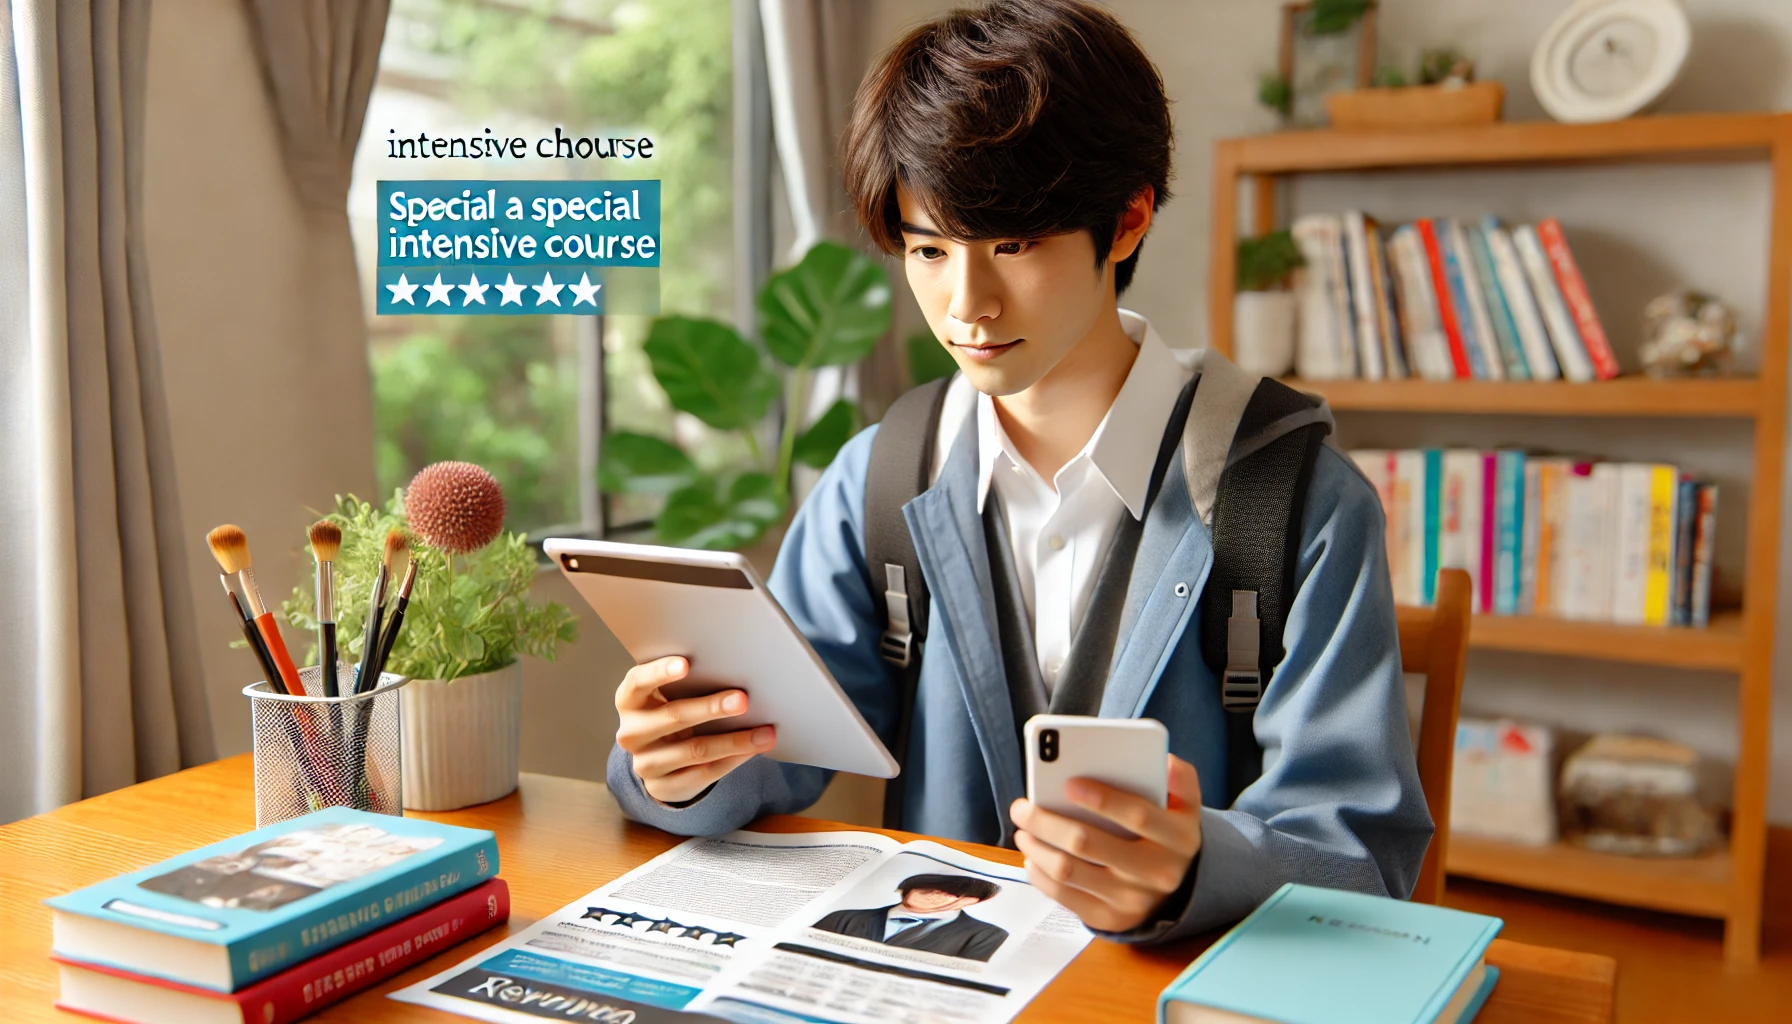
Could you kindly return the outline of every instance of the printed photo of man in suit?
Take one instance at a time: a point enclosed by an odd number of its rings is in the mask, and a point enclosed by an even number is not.
[[[920,874],[907,877],[897,888],[901,898],[898,904],[872,909],[836,910],[815,923],[815,928],[889,945],[986,962],[1008,937],[1006,930],[966,914],[965,909],[995,897],[1001,891],[999,885],[986,879],[950,874]]]

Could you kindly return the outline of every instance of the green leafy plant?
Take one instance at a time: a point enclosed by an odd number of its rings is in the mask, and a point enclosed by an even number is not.
[[[1475,63],[1461,51],[1454,48],[1436,48],[1421,52],[1418,73],[1418,83],[1425,85],[1439,84],[1455,78],[1464,82],[1473,80]]]
[[[1375,71],[1371,80],[1371,86],[1379,88],[1400,88],[1408,86],[1410,82],[1405,72],[1398,67],[1384,66]]]
[[[953,374],[959,368],[952,356],[930,331],[920,331],[911,335],[906,342],[906,355],[912,383],[916,386]]]
[[[1293,95],[1292,86],[1287,79],[1277,74],[1267,73],[1260,78],[1257,97],[1259,102],[1284,117],[1290,116],[1292,111]]]
[[[1284,284],[1295,269],[1306,264],[1288,230],[1280,230],[1256,237],[1240,239],[1237,246],[1237,285],[1240,290],[1253,291],[1269,290]]]
[[[610,494],[663,495],[666,503],[655,521],[655,537],[665,543],[708,548],[736,548],[752,543],[785,515],[793,465],[824,468],[861,423],[856,404],[842,398],[809,423],[803,417],[813,370],[824,366],[852,364],[866,357],[890,325],[891,287],[882,266],[860,253],[837,243],[819,242],[799,263],[772,276],[758,296],[760,344],[756,346],[727,323],[673,315],[656,319],[643,348],[654,375],[674,409],[692,415],[714,429],[738,434],[749,451],[753,467],[731,475],[707,473],[671,441],[639,433],[615,432],[605,437],[598,475],[599,488]],[[786,398],[775,451],[765,452],[759,430],[781,394]]]
[[[1350,29],[1373,5],[1373,0],[1313,0],[1311,9],[1310,30],[1317,35],[1335,34]]]
[[[450,555],[412,535],[411,553],[418,573],[402,627],[386,668],[412,678],[450,680],[504,668],[523,654],[554,660],[559,644],[577,640],[576,622],[568,609],[557,603],[535,604],[528,595],[537,573],[537,558],[521,533],[502,532],[489,544],[466,555]],[[404,511],[404,491],[398,490],[384,510],[350,495],[337,497],[337,508],[325,517],[339,526],[344,536],[336,564],[338,640],[345,662],[359,657],[372,585],[382,559],[385,536],[394,528],[411,533]],[[315,634],[316,624],[313,589],[300,585],[283,603],[282,611],[291,626]],[[312,649],[307,660],[314,663],[318,653]]]

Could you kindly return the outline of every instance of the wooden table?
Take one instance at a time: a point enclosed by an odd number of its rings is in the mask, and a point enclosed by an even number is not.
[[[51,916],[41,900],[254,828],[251,756],[242,755],[84,801],[0,828],[0,1019],[10,1023],[85,1019],[53,1009],[59,981],[49,953]],[[457,812],[417,816],[496,832],[503,876],[510,884],[514,907],[509,929],[520,929],[676,844],[681,839],[625,820],[601,783],[524,774],[518,793],[499,801]],[[1143,950],[1096,940],[1019,1016],[1025,1022],[1149,1021],[1158,992],[1212,940],[1202,939],[1167,947]],[[1487,956],[1503,973],[1476,1024],[1609,1022],[1612,1015],[1616,963],[1605,957],[1496,940]],[[359,1022],[465,1020],[450,1014],[384,999],[384,994],[434,973],[505,937],[499,927],[311,1019]],[[764,831],[816,831],[851,827],[798,817],[768,818],[754,827]],[[1015,851],[948,842],[978,856],[1013,864],[1021,863]]]

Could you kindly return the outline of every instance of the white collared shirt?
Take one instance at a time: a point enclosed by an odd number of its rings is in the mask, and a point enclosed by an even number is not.
[[[978,507],[981,514],[992,484],[1003,500],[1016,575],[1031,620],[1039,668],[1049,694],[1055,690],[1076,632],[1085,615],[1110,544],[1124,514],[1141,518],[1160,441],[1186,376],[1172,352],[1142,317],[1121,309],[1122,328],[1141,348],[1111,407],[1085,446],[1047,482],[1015,449],[1001,424],[991,397],[979,393],[976,398],[980,465]]]

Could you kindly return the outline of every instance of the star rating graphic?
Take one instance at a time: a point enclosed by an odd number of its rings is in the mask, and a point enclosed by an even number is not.
[[[396,280],[382,275],[381,287],[390,295],[382,297],[381,312],[477,313],[496,312],[521,313],[579,313],[596,314],[605,312],[603,280],[598,270],[574,267],[554,267],[541,270],[539,283],[534,283],[535,267],[494,268],[485,266],[483,279],[477,268],[418,269],[419,277],[413,281],[408,270],[397,274]],[[525,272],[529,277],[518,281],[518,272]]]
[[[749,936],[677,922],[669,918],[661,919],[624,911],[601,907],[589,907],[580,919],[590,919],[608,927],[616,927],[633,931],[636,924],[646,924],[645,933],[663,933],[674,939],[688,939],[694,942],[702,942],[705,936],[709,937],[711,945],[732,947]]]

